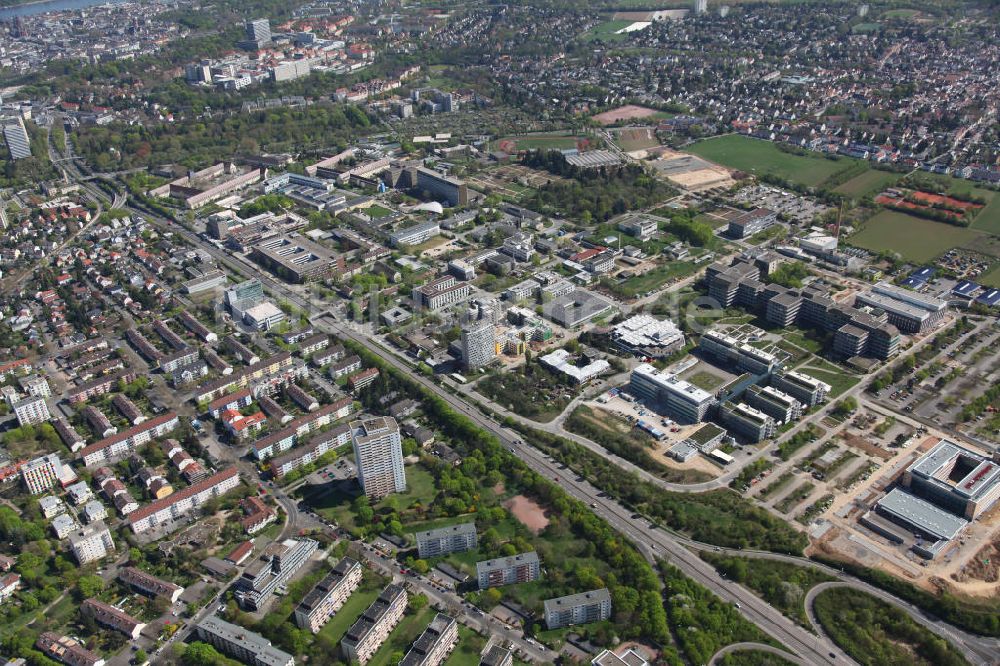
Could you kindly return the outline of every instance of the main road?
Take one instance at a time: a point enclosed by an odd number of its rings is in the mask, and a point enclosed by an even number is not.
[[[371,338],[341,325],[329,311],[322,311],[311,319],[314,325],[359,343],[445,401],[452,407],[495,436],[524,460],[532,469],[557,481],[568,493],[590,505],[596,514],[608,521],[614,528],[631,539],[649,560],[663,558],[721,598],[736,605],[745,617],[810,664],[829,664],[852,663],[841,650],[825,638],[818,638],[795,624],[746,588],[721,578],[715,570],[684,545],[685,540],[663,530],[652,528],[650,524],[583,480],[578,481],[574,471],[561,469],[537,450],[522,444],[518,435],[483,415],[480,411],[414,371],[409,365],[372,342]],[[175,233],[191,244],[207,251],[220,263],[240,273],[256,276],[268,291],[285,299],[307,313],[316,311],[317,306],[286,285],[275,280],[244,259],[228,254],[180,225],[151,214],[147,211],[130,208],[131,212],[141,215],[160,228]],[[943,635],[958,643],[959,648],[977,664],[994,664],[997,652],[997,641],[968,635],[940,622],[951,631]],[[901,606],[907,605],[892,597]]]

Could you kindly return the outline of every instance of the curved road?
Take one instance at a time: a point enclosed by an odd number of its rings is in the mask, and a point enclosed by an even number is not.
[[[808,664],[797,657],[785,651],[770,645],[751,642],[741,642],[728,645],[716,652],[708,662],[708,666],[716,666],[721,663],[721,659],[726,655],[736,652],[749,651],[764,652],[778,656],[787,661],[802,666],[809,666]]]

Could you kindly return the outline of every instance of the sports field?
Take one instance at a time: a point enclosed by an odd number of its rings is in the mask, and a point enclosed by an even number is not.
[[[590,137],[561,134],[552,134],[540,133],[517,136],[504,137],[497,142],[497,148],[505,152],[511,153],[521,150],[566,150],[586,148],[592,141]]]
[[[892,251],[911,261],[926,262],[957,246],[975,247],[975,240],[983,237],[982,232],[970,229],[924,219],[898,212],[885,210],[872,217],[866,224],[863,230],[849,237],[850,244],[874,251]]]
[[[846,157],[835,160],[818,155],[796,155],[784,152],[770,142],[737,135],[730,135],[701,141],[687,148],[686,151],[727,167],[758,175],[771,174],[789,181],[812,187],[819,185],[836,173],[850,166]]]
[[[894,183],[900,178],[900,174],[870,169],[835,188],[834,191],[853,197],[861,198],[867,196],[877,194]]]

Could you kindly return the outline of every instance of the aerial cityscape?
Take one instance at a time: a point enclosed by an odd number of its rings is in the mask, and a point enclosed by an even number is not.
[[[291,666],[295,664],[382,666],[704,666],[1000,666],[1000,3],[995,0],[638,0],[473,2],[408,0],[0,0],[0,663],[9,666]]]

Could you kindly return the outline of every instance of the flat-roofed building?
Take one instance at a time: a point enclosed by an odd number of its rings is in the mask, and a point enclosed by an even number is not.
[[[293,617],[296,625],[317,634],[324,624],[339,611],[361,583],[363,572],[359,562],[346,556],[335,565],[332,571],[313,587],[296,607]]]
[[[829,384],[805,374],[794,371],[782,371],[772,375],[770,381],[772,386],[798,400],[808,409],[825,401],[832,388]]]
[[[452,275],[444,275],[425,284],[414,288],[412,292],[412,299],[417,305],[431,310],[435,310],[465,301],[471,293],[471,287],[467,282],[459,281]]]
[[[546,627],[551,630],[569,626],[604,621],[611,617],[612,606],[610,591],[606,588],[599,589],[546,600],[543,605]]]
[[[660,371],[648,364],[640,364],[632,372],[629,390],[633,395],[663,410],[677,421],[684,423],[698,423],[704,420],[706,414],[716,401],[711,394],[673,375]]]
[[[1000,464],[996,460],[948,440],[942,440],[905,470],[901,484],[912,493],[968,520],[974,520],[995,505],[1000,496]]]
[[[389,584],[347,632],[341,641],[344,657],[349,661],[355,661],[363,665],[368,662],[402,618],[407,604],[407,593],[401,585]]]
[[[732,364],[742,371],[757,375],[770,373],[780,365],[779,360],[775,355],[764,350],[756,348],[749,344],[739,339],[717,330],[709,330],[702,334],[699,341],[699,349],[726,363]]]
[[[343,258],[331,250],[300,237],[291,237],[282,235],[269,238],[258,243],[252,249],[251,258],[286,281],[300,283],[329,277],[346,271],[346,264]]]
[[[477,548],[478,543],[476,527],[474,521],[435,529],[417,532],[414,535],[417,545],[419,557],[425,559],[439,556],[451,553],[468,551]]]
[[[427,627],[415,641],[403,659],[399,662],[399,666],[438,666],[446,661],[458,641],[457,623],[454,618],[439,612]]]
[[[660,320],[648,314],[637,314],[614,326],[611,332],[611,340],[616,346],[624,351],[640,356],[659,358],[673,354],[685,345],[684,333],[669,319]]]
[[[513,655],[512,651],[496,644],[492,644],[481,654],[479,666],[513,666]]]
[[[764,208],[759,208],[744,213],[729,221],[727,233],[731,238],[742,239],[752,236],[769,227],[777,222],[777,212]]]
[[[537,553],[532,550],[516,555],[480,561],[476,563],[478,586],[480,590],[495,587],[534,581],[540,577],[540,563]]]
[[[359,482],[366,495],[370,498],[381,498],[393,493],[406,492],[406,480],[401,447],[401,435],[397,422],[392,417],[377,417],[361,421],[353,421],[350,425]]]
[[[303,538],[270,543],[253,563],[247,566],[235,586],[234,595],[242,608],[253,611],[261,610],[279,585],[285,584],[308,560],[319,544],[315,540]]]
[[[214,615],[210,615],[199,623],[194,630],[198,639],[210,644],[224,654],[250,666],[294,666],[294,657],[275,647],[265,638],[238,625],[227,622]]]
[[[728,403],[721,406],[719,412],[719,418],[725,427],[741,435],[752,442],[757,442],[774,436],[776,429],[775,419],[767,414],[744,403]]]
[[[879,309],[887,313],[889,322],[903,333],[919,333],[935,325],[944,315],[947,309],[947,301],[926,294],[922,294],[887,282],[878,282],[869,292],[855,294],[855,306],[863,305]]]
[[[389,237],[390,246],[397,247],[404,245],[418,245],[434,237],[439,235],[441,231],[439,223],[435,221],[428,221],[392,233]]]
[[[748,388],[744,398],[750,406],[762,412],[783,423],[787,423],[802,416],[802,405],[797,399],[771,386],[763,387],[753,385]]]
[[[83,527],[78,531],[69,535],[70,548],[76,558],[81,565],[104,558],[110,553],[115,552],[115,546],[110,531],[104,523],[99,520]]]

